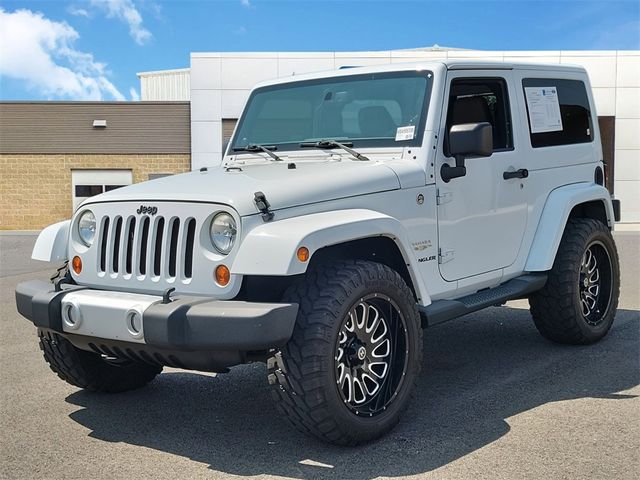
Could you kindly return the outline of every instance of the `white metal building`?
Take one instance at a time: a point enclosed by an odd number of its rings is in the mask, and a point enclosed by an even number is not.
[[[141,100],[146,101],[188,101],[190,97],[190,68],[183,68],[180,69],[145,72],[136,74],[140,80],[142,93]]]
[[[142,100],[191,100],[191,139],[192,169],[220,163],[223,140],[229,136],[253,85],[263,80],[343,67],[412,62],[448,58],[471,58],[501,61],[577,64],[585,67],[589,74],[594,93],[598,115],[602,117],[615,117],[615,194],[622,202],[622,222],[640,222],[640,51],[484,51],[453,49],[436,46],[416,49],[366,52],[214,52],[192,53],[190,69],[140,73]]]

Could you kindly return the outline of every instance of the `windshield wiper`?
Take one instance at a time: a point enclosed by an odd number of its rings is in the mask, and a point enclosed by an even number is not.
[[[284,161],[280,157],[273,152],[273,150],[277,150],[277,146],[271,145],[266,146],[258,144],[249,144],[243,147],[234,147],[233,150],[235,152],[243,151],[250,152],[256,152],[261,151],[267,154],[275,161]]]
[[[363,161],[369,161],[369,158],[361,154],[350,148],[354,144],[350,142],[341,143],[334,140],[322,140],[314,142],[304,142],[300,143],[300,148],[309,148],[330,149],[338,147],[346,151],[358,160]]]

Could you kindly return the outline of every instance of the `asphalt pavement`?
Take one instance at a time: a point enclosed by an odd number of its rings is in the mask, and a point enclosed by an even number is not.
[[[0,236],[0,477],[11,479],[162,479],[233,478],[362,479],[405,477],[447,479],[597,479],[637,479],[640,469],[640,232],[623,232],[615,234],[622,264],[622,290],[619,310],[610,334],[595,346],[559,346],[539,336],[522,301],[482,311],[425,331],[425,360],[416,398],[396,429],[377,442],[358,448],[332,447],[293,431],[277,415],[268,394],[265,367],[261,364],[234,367],[229,374],[216,375],[168,369],[147,387],[130,393],[102,395],[85,392],[60,381],[48,368],[38,348],[35,327],[16,313],[13,292],[18,281],[48,277],[56,266],[28,260],[35,236]]]

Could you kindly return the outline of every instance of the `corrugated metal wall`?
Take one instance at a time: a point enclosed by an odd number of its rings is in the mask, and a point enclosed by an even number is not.
[[[186,101],[190,100],[190,69],[171,70],[159,72],[147,72],[137,73],[140,79],[141,93],[141,101]]]
[[[124,153],[190,153],[190,106],[187,102],[5,102],[0,102],[0,153],[101,153],[105,154]],[[106,128],[93,127],[94,120],[107,120]]]

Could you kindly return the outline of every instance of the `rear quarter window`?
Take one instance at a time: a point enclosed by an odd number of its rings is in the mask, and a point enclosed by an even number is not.
[[[593,141],[593,124],[590,106],[585,84],[579,80],[575,80],[551,78],[525,78],[522,82],[528,119],[531,144],[533,148],[586,143]],[[541,113],[533,111],[531,100],[532,95],[550,89],[556,95],[559,106],[560,125],[551,126],[545,131],[539,131],[540,127],[536,123],[536,119],[532,117]],[[554,112],[548,113],[552,119]],[[553,105],[548,105],[551,110]]]

